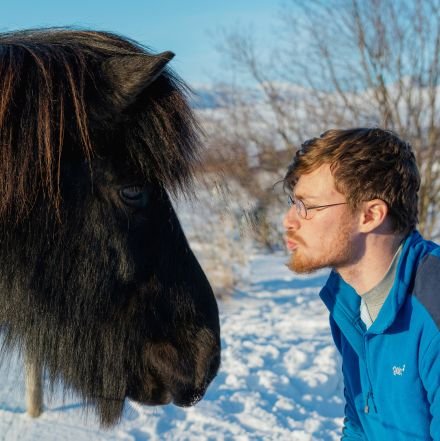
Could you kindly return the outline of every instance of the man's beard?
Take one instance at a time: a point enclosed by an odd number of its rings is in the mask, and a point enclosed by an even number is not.
[[[315,256],[309,256],[302,253],[302,247],[305,246],[304,242],[295,238],[299,244],[299,248],[291,254],[287,267],[292,271],[298,273],[310,273],[323,268],[338,268],[346,265],[352,261],[354,255],[352,239],[352,222],[349,220],[341,224],[334,240],[325,244]]]

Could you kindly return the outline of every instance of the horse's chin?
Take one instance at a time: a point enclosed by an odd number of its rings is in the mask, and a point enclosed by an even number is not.
[[[159,406],[171,404],[173,402],[173,398],[171,393],[169,392],[165,392],[160,399],[148,400],[142,402],[142,404],[150,406]]]
[[[153,396],[149,396],[148,394],[130,393],[128,396],[128,398],[141,404],[149,406],[158,406],[165,405],[169,404],[173,402],[173,397],[170,391],[162,391],[161,393],[157,393]]]

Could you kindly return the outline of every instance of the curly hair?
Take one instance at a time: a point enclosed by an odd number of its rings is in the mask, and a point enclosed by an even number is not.
[[[292,191],[300,176],[311,172],[324,164],[329,164],[335,181],[335,188],[346,196],[348,204],[354,212],[362,202],[374,199],[380,199],[387,203],[393,231],[397,233],[407,233],[414,229],[418,221],[418,192],[420,185],[420,176],[414,155],[410,144],[399,138],[394,132],[377,128],[355,128],[343,130],[332,129],[325,132],[318,138],[313,138],[304,142],[296,153],[284,179],[284,187]]]

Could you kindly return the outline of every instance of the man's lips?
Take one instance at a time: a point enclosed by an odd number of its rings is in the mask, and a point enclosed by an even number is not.
[[[285,236],[285,240],[286,248],[291,252],[292,252],[298,248],[298,246],[303,244],[303,241],[299,238],[294,236],[288,232],[286,232]]]
[[[295,250],[299,245],[299,242],[296,240],[291,239],[287,238],[286,239],[285,241],[287,249],[291,252]]]

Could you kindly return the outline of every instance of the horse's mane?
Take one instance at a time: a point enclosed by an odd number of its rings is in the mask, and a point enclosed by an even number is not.
[[[105,153],[97,150],[94,133],[101,133],[113,125],[104,119],[109,115],[109,102],[105,100],[105,93],[111,94],[101,76],[100,65],[111,57],[139,54],[150,54],[147,49],[134,42],[111,33],[61,28],[31,30],[0,34],[0,189],[0,219],[22,216],[29,212],[38,197],[42,195],[58,212],[61,202],[60,183],[63,157],[67,138],[76,157],[89,161],[96,155]],[[127,155],[148,178],[153,177],[171,192],[187,188],[190,183],[197,154],[199,128],[187,103],[186,95],[188,88],[167,68],[142,96],[142,103],[125,110],[125,143]],[[102,115],[102,122],[94,116]]]

